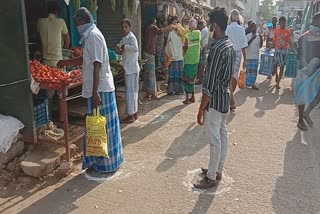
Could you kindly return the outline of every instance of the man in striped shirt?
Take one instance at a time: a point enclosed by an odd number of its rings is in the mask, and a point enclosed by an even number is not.
[[[228,38],[225,33],[227,27],[228,17],[224,8],[216,8],[209,13],[210,21],[214,27],[214,41],[210,49],[206,70],[203,82],[203,92],[202,99],[198,114],[198,123],[205,126],[206,130],[206,135],[210,144],[210,159],[208,169],[201,168],[203,172],[206,176],[198,184],[194,184],[195,188],[206,189],[216,187],[222,178],[222,173],[227,151],[228,138],[227,133],[227,119],[229,115],[230,101],[230,96],[229,87],[234,67],[235,53],[232,43]]]

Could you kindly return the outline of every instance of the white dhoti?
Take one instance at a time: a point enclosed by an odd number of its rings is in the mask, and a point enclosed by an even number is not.
[[[133,114],[137,113],[138,109],[138,105],[139,89],[139,73],[133,73],[135,74],[125,75],[126,95],[126,113],[128,116],[132,116]]]

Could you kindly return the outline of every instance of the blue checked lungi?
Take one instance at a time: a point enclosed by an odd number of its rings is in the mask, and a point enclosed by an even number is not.
[[[241,66],[242,55],[242,51],[241,49],[236,51],[234,52],[236,52],[234,64],[234,70],[232,76],[232,77],[238,81],[239,77],[240,68]]]
[[[299,67],[299,60],[298,62],[297,54],[292,52],[288,52],[287,55],[286,64],[285,77],[290,77],[295,78],[297,74],[297,71]]]
[[[128,116],[132,116],[133,114],[137,113],[138,109],[138,105],[139,87],[139,73],[133,73],[135,74],[125,75],[125,80],[126,98],[126,113]]]
[[[271,76],[274,68],[274,50],[270,51],[265,50],[261,53],[260,60],[259,74],[269,76]]]
[[[120,125],[119,117],[117,108],[115,92],[100,92],[101,105],[100,106],[100,114],[106,117],[107,121],[106,127],[107,131],[108,139],[108,148],[109,158],[101,157],[90,156],[86,156],[86,137],[84,144],[84,150],[83,163],[82,168],[85,169],[92,167],[97,171],[104,172],[113,172],[117,170],[123,162],[123,153],[121,132]],[[87,115],[93,115],[93,97],[87,99],[88,107],[87,111]]]
[[[247,60],[246,75],[246,86],[254,86],[256,83],[257,75],[259,60],[257,59],[249,59]]]
[[[144,54],[144,58],[147,59],[147,60],[144,66],[144,71],[143,78],[144,76],[143,83],[143,88],[142,90],[149,94],[156,94],[157,92],[157,88],[155,70],[155,59],[154,55],[148,54],[148,53],[144,51],[143,54]]]
[[[274,61],[275,65],[281,66],[285,66],[286,65],[287,49],[276,49],[275,52],[275,59]]]
[[[202,51],[201,49],[200,55],[200,59],[199,64],[202,65],[206,63],[206,49],[205,47]]]
[[[295,82],[295,98],[294,100],[296,105],[308,104],[312,102],[320,91],[320,69],[319,69],[309,77],[305,76],[307,75],[302,75],[298,74],[298,75]],[[297,71],[300,72],[300,71],[301,70]]]
[[[169,73],[168,84],[167,93],[172,93],[174,92],[178,94],[183,94],[184,91],[183,86],[183,66],[184,68],[183,60],[179,61],[174,61],[170,64],[169,69]]]

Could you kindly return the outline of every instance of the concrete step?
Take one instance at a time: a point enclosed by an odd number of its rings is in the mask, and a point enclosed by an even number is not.
[[[40,177],[45,175],[49,173],[58,167],[59,167],[62,162],[63,158],[65,154],[65,148],[63,145],[43,143],[38,145],[34,148],[34,150],[28,152],[24,161],[21,162],[21,167],[24,173],[30,176],[36,177]],[[70,153],[72,157],[75,153],[77,148],[76,145],[70,145]]]

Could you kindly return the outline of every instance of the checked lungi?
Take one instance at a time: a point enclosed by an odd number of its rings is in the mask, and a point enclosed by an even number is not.
[[[286,64],[287,53],[287,49],[276,49],[275,52],[275,57],[274,61],[275,65],[281,66],[285,66]]]
[[[234,64],[234,70],[232,76],[234,79],[238,81],[239,77],[240,68],[241,64],[242,56],[242,51],[241,49],[236,51],[234,52],[236,52]]]
[[[169,73],[168,84],[167,93],[170,94],[170,93],[183,94],[183,66],[184,68],[183,60],[179,61],[174,61],[170,64],[169,69]]]
[[[133,73],[135,74],[125,75],[125,80],[126,98],[126,113],[128,116],[132,116],[134,114],[138,112],[138,106],[139,88],[139,73]]]
[[[254,86],[256,83],[257,75],[258,71],[258,67],[259,61],[258,59],[247,59],[246,76],[246,86]]]
[[[144,66],[145,69],[143,75],[144,79],[143,80],[143,91],[144,91],[149,94],[157,94],[157,87],[155,71],[155,56],[147,53],[147,52],[144,51],[143,54],[144,54],[144,58],[147,59]]]
[[[91,167],[97,171],[102,172],[113,172],[117,170],[123,162],[123,153],[121,132],[120,125],[119,117],[117,108],[115,92],[101,92],[99,93],[101,101],[100,110],[100,114],[106,117],[107,121],[106,126],[108,138],[108,150],[109,158],[92,156],[86,156],[86,137],[84,143],[84,148],[83,163],[82,168],[86,169]],[[87,111],[87,115],[93,115],[93,97],[87,99],[87,103],[88,107]]]

